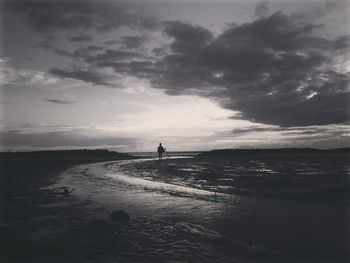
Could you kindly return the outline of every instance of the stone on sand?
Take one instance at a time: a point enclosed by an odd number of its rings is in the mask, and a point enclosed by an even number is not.
[[[110,221],[115,222],[122,222],[129,221],[130,219],[130,215],[126,212],[122,210],[117,210],[113,212],[112,212],[110,216]]]

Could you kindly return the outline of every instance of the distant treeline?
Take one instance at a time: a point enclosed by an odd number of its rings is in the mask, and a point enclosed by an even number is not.
[[[105,150],[58,150],[54,151],[46,151],[24,152],[4,152],[0,153],[0,159],[5,160],[65,160],[100,160],[129,159],[134,158],[132,155],[121,153]]]

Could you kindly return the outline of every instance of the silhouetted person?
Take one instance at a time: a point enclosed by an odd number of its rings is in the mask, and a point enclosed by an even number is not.
[[[158,152],[159,160],[162,160],[162,155],[165,151],[165,149],[162,145],[162,143],[160,143],[157,150]]]

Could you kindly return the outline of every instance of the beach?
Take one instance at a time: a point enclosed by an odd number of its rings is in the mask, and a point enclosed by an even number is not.
[[[1,25],[0,84],[0,263],[332,263],[350,263],[350,46],[350,0],[26,0],[0,0]]]
[[[332,155],[321,158],[293,158],[289,156],[272,161],[256,156],[242,157],[219,161],[207,156],[199,157],[174,157],[160,161],[152,159],[114,160],[99,162],[78,163],[46,162],[28,163],[16,161],[2,166],[7,175],[6,187],[2,187],[2,246],[2,256],[5,262],[347,262],[349,254],[348,246],[349,236],[348,197],[345,190],[348,186],[346,157]],[[111,215],[114,211],[123,211],[129,215],[130,220],[112,220]]]

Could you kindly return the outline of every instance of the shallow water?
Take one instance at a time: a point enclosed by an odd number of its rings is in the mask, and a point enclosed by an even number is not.
[[[92,214],[91,218],[106,218],[114,210],[122,209],[128,212],[133,218],[142,216],[186,222],[178,226],[191,231],[197,231],[207,229],[207,233],[213,230],[234,241],[242,241],[247,244],[260,246],[297,255],[302,258],[323,262],[338,262],[346,261],[349,232],[348,206],[344,204],[274,198],[259,196],[246,197],[233,194],[227,191],[235,176],[245,176],[251,172],[258,173],[260,177],[280,172],[283,164],[274,165],[278,168],[268,167],[260,162],[251,162],[251,167],[226,164],[223,168],[223,175],[217,180],[218,184],[207,185],[205,180],[199,181],[189,173],[217,172],[216,168],[204,162],[186,164],[177,163],[181,160],[172,160],[166,168],[170,175],[175,168],[184,173],[185,178],[178,177],[157,179],[153,170],[139,169],[132,169],[128,170],[124,167],[143,165],[148,160],[135,160],[99,163],[80,165],[70,169],[61,175],[60,179],[53,187],[58,188],[62,187],[72,189],[74,195],[81,199],[90,201],[97,213]],[[315,173],[315,169],[305,164],[298,163],[299,175]],[[196,224],[197,227],[191,227],[187,224]]]
[[[218,194],[204,190],[161,182],[157,182],[124,174],[121,170],[117,170],[120,164],[140,161],[123,161],[121,162],[113,162],[82,165],[68,170],[62,175],[60,180],[54,187],[68,187],[74,190],[73,194],[80,198],[90,200],[105,208],[109,212],[118,209],[123,209],[129,212],[134,216],[164,216],[168,217],[189,216],[199,218],[206,218],[213,213],[217,213],[223,209],[223,202],[218,202],[218,199],[227,198],[232,199],[231,205],[238,202],[240,197]],[[203,207],[207,209],[200,209]]]

